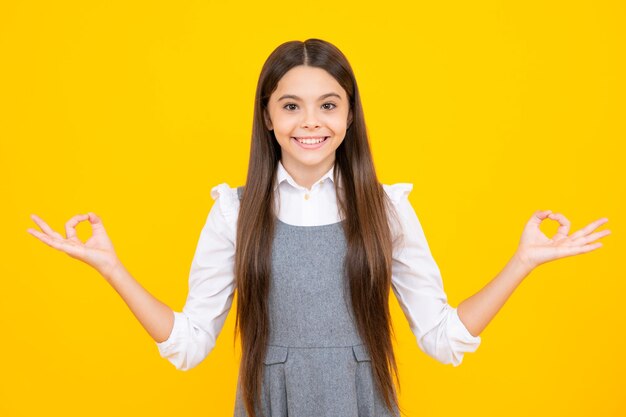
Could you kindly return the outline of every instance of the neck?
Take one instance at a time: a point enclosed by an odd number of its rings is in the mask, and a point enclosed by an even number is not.
[[[281,160],[284,168],[289,173],[296,183],[310,191],[313,185],[325,174],[329,171],[335,162],[334,158],[329,161],[324,161],[324,163],[312,167],[304,165],[292,166],[289,162],[285,163],[285,161]]]

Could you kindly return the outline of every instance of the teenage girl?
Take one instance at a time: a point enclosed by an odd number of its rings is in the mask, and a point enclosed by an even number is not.
[[[518,248],[500,274],[477,293],[453,308],[447,302],[439,270],[431,255],[423,230],[408,198],[412,183],[380,184],[375,174],[357,82],[347,58],[333,45],[320,39],[286,42],[274,50],[262,68],[256,92],[250,159],[245,187],[231,187],[224,182],[212,188],[213,204],[201,233],[189,276],[189,293],[182,312],[176,312],[150,294],[128,272],[118,258],[100,218],[92,212],[74,216],[65,224],[65,238],[35,215],[30,216],[43,231],[27,230],[46,244],[94,267],[112,285],[155,341],[161,355],[182,371],[198,365],[212,350],[237,293],[236,335],[240,335],[242,351],[234,416],[299,417],[326,416],[399,416],[399,408],[392,373],[399,384],[391,337],[392,333],[388,298],[391,288],[398,300],[421,349],[442,363],[460,364],[464,353],[477,350],[479,335],[526,276],[541,263],[593,251],[602,245],[595,241],[611,232],[607,230],[591,233],[609,220],[604,217],[569,235],[570,221],[562,214],[546,210],[536,211],[525,225]],[[88,219],[94,234],[84,243],[77,238],[75,226]],[[546,218],[560,223],[556,235],[549,239],[538,228]]]

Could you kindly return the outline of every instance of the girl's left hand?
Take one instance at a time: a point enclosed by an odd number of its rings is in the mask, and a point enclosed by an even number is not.
[[[589,224],[583,228],[568,236],[570,221],[563,215],[559,213],[554,213],[550,210],[536,211],[525,227],[516,254],[516,256],[531,270],[544,263],[566,257],[589,252],[601,247],[602,243],[591,243],[598,239],[611,233],[609,229],[594,233],[590,233],[609,220],[606,218],[601,218]],[[560,225],[555,235],[550,240],[539,228],[540,224],[547,218],[558,221]]]

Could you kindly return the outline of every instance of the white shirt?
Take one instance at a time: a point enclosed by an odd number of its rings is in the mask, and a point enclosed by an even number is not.
[[[161,357],[168,359],[178,370],[189,370],[204,360],[214,347],[229,312],[234,294],[234,261],[237,219],[239,207],[238,189],[222,182],[211,189],[211,197],[215,200],[201,232],[189,274],[189,292],[182,312],[174,311],[174,326],[167,340],[156,343]],[[397,183],[391,185],[383,184],[384,190],[391,200],[399,215],[400,225],[392,228],[392,236],[403,233],[403,244],[393,249],[392,288],[421,350],[441,363],[459,366],[465,352],[475,352],[481,341],[480,336],[471,335],[457,314],[457,310],[448,304],[439,269],[432,256],[421,225],[408,199],[413,183]],[[312,226],[336,223],[342,220],[339,213],[333,181],[334,166],[309,189],[297,184],[279,160],[277,172],[275,207],[278,218],[289,225]]]

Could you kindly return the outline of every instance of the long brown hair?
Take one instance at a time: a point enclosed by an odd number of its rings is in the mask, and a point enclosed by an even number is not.
[[[391,217],[397,219],[391,203],[376,175],[369,144],[359,92],[354,74],[348,61],[341,51],[329,42],[314,38],[303,41],[292,41],[281,44],[270,55],[263,66],[258,82],[255,99],[249,166],[237,222],[235,264],[234,268],[237,297],[237,310],[235,340],[239,332],[241,338],[242,354],[239,377],[243,399],[248,415],[256,417],[254,403],[260,404],[260,398],[264,358],[269,335],[268,322],[268,294],[271,269],[271,245],[275,226],[274,197],[275,173],[282,151],[273,133],[264,122],[269,99],[282,76],[293,67],[301,65],[322,68],[335,78],[347,93],[353,117],[343,141],[336,150],[335,157],[334,183],[340,212],[345,220],[343,224],[348,248],[344,266],[357,329],[370,354],[374,379],[388,409],[399,406],[391,375],[393,370],[396,384],[400,389],[398,374],[392,343],[393,330],[388,301],[391,282],[392,247]],[[343,193],[338,191],[338,179],[342,179]]]

